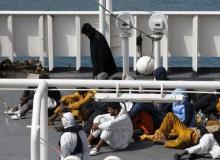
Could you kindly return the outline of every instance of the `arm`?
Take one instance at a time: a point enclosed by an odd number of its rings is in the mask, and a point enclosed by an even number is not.
[[[75,110],[81,108],[79,107],[87,103],[91,100],[94,95],[94,92],[90,91],[88,92],[87,92],[86,96],[82,99],[69,105],[68,108],[72,110]]]
[[[100,123],[105,123],[106,121],[110,121],[111,119],[111,115],[109,114],[104,114],[96,116],[94,120],[93,119],[93,123],[102,124]]]
[[[79,92],[75,92],[75,93],[63,96],[62,96],[60,101],[62,102],[66,100],[67,98],[71,98],[75,100],[78,100],[80,96]]]
[[[130,120],[127,118],[129,118],[127,114],[124,114],[119,117],[113,120],[108,121],[100,124],[99,127],[101,129],[109,129],[114,130],[120,128],[127,128],[126,124],[125,126],[125,121],[126,121]]]

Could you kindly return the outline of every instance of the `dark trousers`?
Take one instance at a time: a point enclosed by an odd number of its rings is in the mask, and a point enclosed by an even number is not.
[[[162,117],[160,113],[159,113],[154,105],[155,104],[149,103],[135,103],[132,107],[129,113],[130,118],[132,118],[136,116],[137,116],[137,114],[143,111],[147,112],[152,116],[154,124],[154,129],[155,129],[159,128],[162,121]]]

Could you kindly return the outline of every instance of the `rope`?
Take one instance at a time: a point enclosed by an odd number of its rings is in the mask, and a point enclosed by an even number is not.
[[[62,153],[53,146],[49,143],[47,142],[49,141],[47,141],[41,137],[39,138],[45,143],[46,143],[49,148],[59,155]]]

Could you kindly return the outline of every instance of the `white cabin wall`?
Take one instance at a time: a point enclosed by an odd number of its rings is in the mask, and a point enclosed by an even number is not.
[[[53,16],[53,29],[54,43],[53,41],[54,47],[54,56],[59,57],[59,56],[64,57],[72,57],[76,56],[76,46],[75,39],[76,35],[75,30],[75,16],[73,15],[57,15]]]
[[[199,44],[200,42],[199,49],[199,56],[202,57],[207,57],[205,56],[214,57],[219,57],[220,55],[220,17],[218,16],[213,15],[211,16],[201,15],[203,16],[199,16]]]
[[[110,22],[111,26],[110,24],[111,31],[110,40],[110,46],[112,53],[114,57],[122,57],[121,48],[121,46],[122,42],[117,29],[116,26],[116,20],[115,18],[111,18],[111,24]]]
[[[33,16],[25,15],[27,16],[21,15],[14,15],[13,18],[13,22],[14,46],[14,50],[15,56],[39,56],[41,51],[40,48],[40,41],[38,33],[39,28],[38,27],[38,17],[40,16]]]
[[[5,16],[0,16],[0,49],[1,57],[7,57],[10,53],[11,55],[11,51],[12,47],[11,49],[12,46],[10,44],[12,43],[12,39],[9,38],[11,37],[10,34],[11,34],[8,29],[7,26],[7,20],[8,16],[4,15]]]
[[[193,46],[192,45],[192,23],[193,17],[191,16],[182,16],[170,15],[169,18],[169,25],[168,23],[169,28],[168,32],[169,37],[168,39],[169,43],[169,47],[171,56],[176,57],[191,57],[192,55]]]
[[[43,48],[44,46],[45,57],[48,57],[48,23],[47,18],[51,16],[52,23],[50,37],[51,35],[50,48],[50,61],[52,65],[53,57],[78,57],[78,62],[80,63],[79,57],[90,56],[90,46],[88,38],[80,33],[76,34],[76,26],[78,32],[84,23],[91,23],[97,30],[99,27],[99,18],[98,12],[90,12],[86,11],[76,12],[62,12],[50,11],[46,12],[34,11],[30,12],[26,11],[0,11],[0,53],[1,57],[8,57],[13,60],[13,56],[21,56],[40,57],[42,50],[42,46],[40,38],[43,38],[44,42]],[[162,12],[168,17],[168,30],[166,34],[166,39],[162,39],[161,50],[161,54],[163,57],[163,65],[167,68],[168,65],[167,56],[174,57],[193,57],[194,69],[196,72],[197,64],[197,53],[199,57],[220,57],[220,12],[180,12],[176,11],[174,12]],[[121,39],[115,25],[115,18],[111,18],[110,27],[110,46],[114,57],[121,57]],[[151,32],[148,26],[148,20],[152,13],[150,12],[135,12],[130,12],[137,18],[137,27],[147,33]],[[129,56],[135,59],[136,41],[136,37],[140,34],[136,31],[136,35],[129,39]],[[143,39],[143,55],[146,55],[150,56],[152,47],[150,39],[142,35]],[[44,15],[44,26],[43,37],[40,37],[39,32],[39,17]],[[77,39],[81,39],[77,46]],[[163,50],[167,54],[163,56]],[[116,16],[120,12],[115,12]]]

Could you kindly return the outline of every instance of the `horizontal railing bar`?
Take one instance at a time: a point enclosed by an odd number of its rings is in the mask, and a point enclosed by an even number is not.
[[[98,88],[115,88],[117,84],[118,86],[119,84],[119,88],[139,88],[140,86],[143,88],[159,88],[161,87],[161,83],[163,84],[163,88],[174,88],[195,89],[220,89],[220,81],[155,81],[151,80],[147,81],[141,80],[111,80],[91,80],[79,79],[75,80],[71,79],[47,79],[46,82],[47,82],[49,87],[61,87],[59,88],[66,87],[77,87]],[[0,79],[0,87],[4,88],[23,87],[33,86],[34,87],[38,85],[38,83],[42,80],[38,79]]]
[[[0,15],[97,15],[100,13],[97,11],[0,11]],[[220,15],[220,11],[157,11],[159,12],[168,15]],[[134,15],[150,15],[154,12],[158,12],[156,11],[128,11]],[[123,11],[116,11],[112,13],[117,15],[121,13]],[[106,14],[108,14],[107,12]]]

